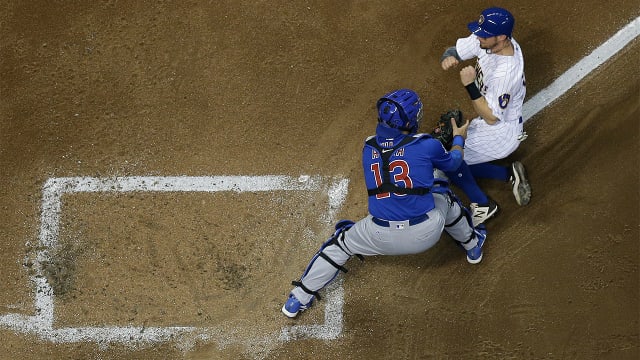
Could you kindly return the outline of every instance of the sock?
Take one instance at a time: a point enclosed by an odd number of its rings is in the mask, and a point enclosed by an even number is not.
[[[477,184],[469,166],[463,161],[459,168],[455,171],[445,172],[450,181],[464,192],[471,202],[474,202],[480,204],[487,204],[489,201],[487,197]]]
[[[490,163],[478,163],[480,164],[469,165],[473,178],[481,178],[501,180],[505,182],[509,180],[511,174],[509,168],[505,166],[502,166]]]

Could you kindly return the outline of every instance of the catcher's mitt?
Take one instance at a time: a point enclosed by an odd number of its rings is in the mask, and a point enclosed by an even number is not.
[[[440,141],[447,150],[450,150],[452,144],[453,138],[453,129],[451,123],[451,118],[455,119],[457,126],[461,126],[464,124],[463,115],[461,111],[457,109],[449,110],[441,115],[438,121],[436,126],[431,133],[432,137]]]

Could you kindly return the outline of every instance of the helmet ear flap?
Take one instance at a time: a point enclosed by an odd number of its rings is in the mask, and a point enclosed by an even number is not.
[[[395,100],[388,98],[384,97],[380,99],[379,98],[377,105],[378,111],[379,109],[379,115],[381,111],[387,114],[390,112],[390,107],[388,104],[384,105],[383,109],[380,109],[380,106],[384,103],[389,103],[394,104],[396,108],[399,116],[403,124],[408,124],[410,121],[402,105],[395,101]]]

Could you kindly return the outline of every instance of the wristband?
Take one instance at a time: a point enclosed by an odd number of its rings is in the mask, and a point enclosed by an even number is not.
[[[453,137],[452,146],[459,146],[464,149],[465,141],[464,137],[460,135],[456,135]]]
[[[471,99],[471,100],[475,100],[483,96],[482,95],[480,92],[480,91],[474,82],[471,83],[465,86],[466,89]]]

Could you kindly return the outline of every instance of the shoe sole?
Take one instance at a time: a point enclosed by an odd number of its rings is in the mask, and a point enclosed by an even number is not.
[[[483,255],[479,255],[481,256],[479,258],[474,260],[472,259],[467,256],[467,261],[471,264],[476,264],[480,263],[483,257]]]
[[[286,310],[286,305],[282,307],[282,313],[286,316],[290,318],[295,318],[299,312],[300,311],[298,311],[294,313],[290,312]]]
[[[531,195],[531,188],[529,183],[526,178],[526,172],[523,165],[519,162],[514,162],[512,165],[512,171],[514,176],[513,183],[513,187],[512,191],[514,195],[516,202],[521,206],[527,205],[530,201]]]

